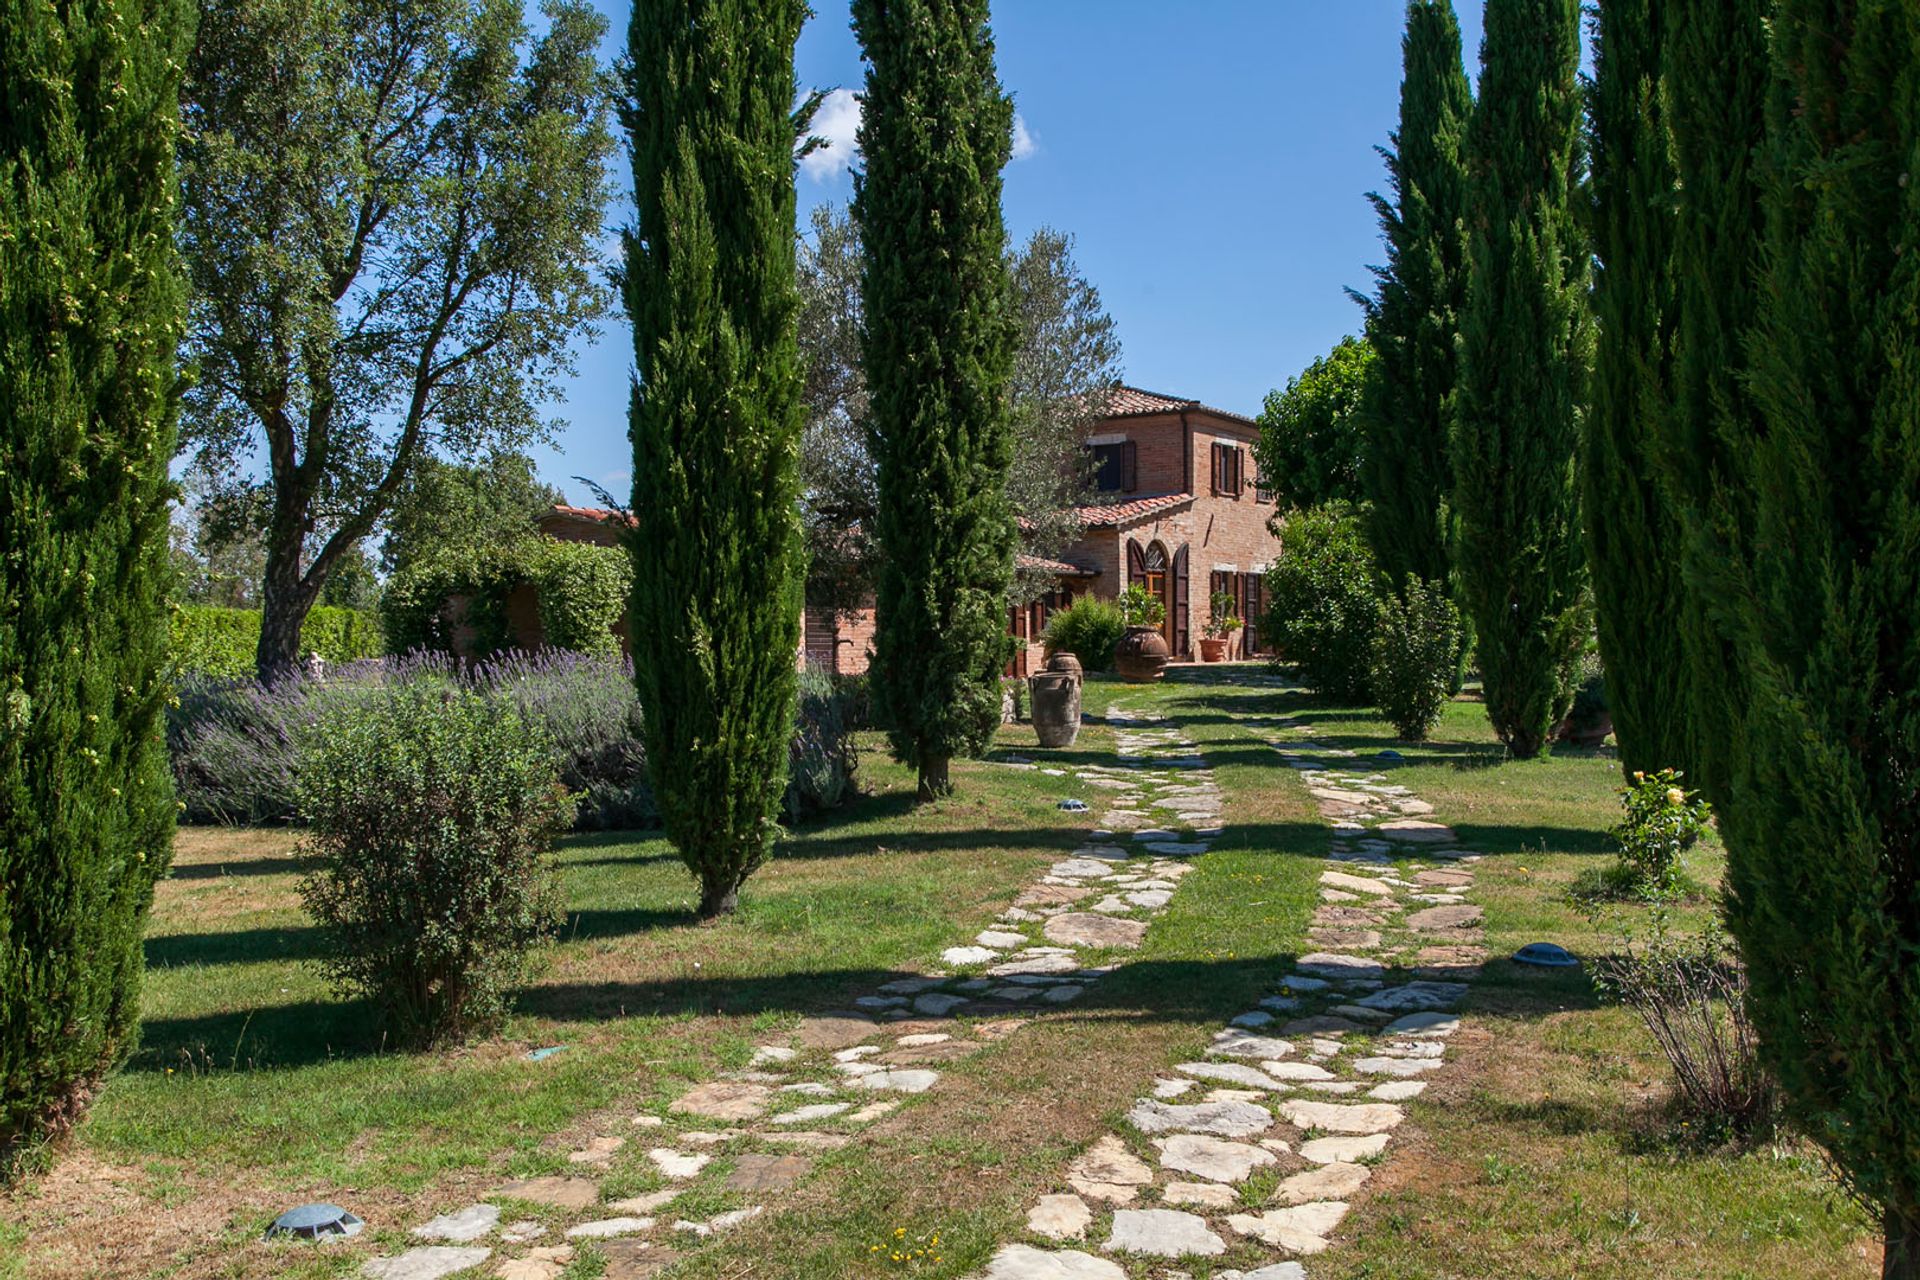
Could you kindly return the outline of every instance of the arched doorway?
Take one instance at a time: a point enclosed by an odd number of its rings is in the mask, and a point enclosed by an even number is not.
[[[1174,644],[1175,620],[1171,570],[1166,549],[1160,541],[1153,540],[1144,551],[1142,581],[1146,590],[1160,602],[1164,613],[1160,629],[1171,650]]]

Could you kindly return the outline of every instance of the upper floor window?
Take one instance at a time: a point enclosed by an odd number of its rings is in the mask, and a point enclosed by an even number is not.
[[[1100,492],[1134,492],[1137,488],[1137,451],[1135,442],[1127,440],[1087,446],[1094,460],[1093,474],[1094,486]]]
[[[1212,494],[1237,497],[1242,493],[1244,485],[1244,464],[1245,450],[1236,443],[1216,442],[1212,445]]]

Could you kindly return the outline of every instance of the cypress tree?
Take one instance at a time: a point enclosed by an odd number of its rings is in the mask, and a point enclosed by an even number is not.
[[[1672,342],[1677,316],[1673,264],[1675,181],[1662,73],[1662,51],[1669,20],[1660,0],[1608,0],[1598,9],[1596,71],[1590,102],[1594,252],[1600,261],[1594,291],[1597,331],[1592,403],[1582,453],[1582,503],[1599,641],[1607,672],[1607,692],[1623,769],[1627,774],[1679,767],[1691,772],[1684,711],[1685,661],[1676,621],[1687,604],[1681,577],[1679,521],[1660,486],[1654,461],[1673,410]]]
[[[1438,583],[1450,580],[1448,513],[1452,481],[1448,448],[1450,400],[1457,378],[1456,344],[1466,279],[1465,186],[1462,146],[1473,100],[1462,60],[1460,27],[1450,0],[1413,0],[1407,7],[1399,122],[1389,147],[1380,150],[1388,168],[1390,196],[1370,195],[1388,251],[1373,298],[1361,301],[1367,312],[1366,338],[1378,355],[1363,404],[1360,478],[1367,498],[1366,529],[1380,567],[1398,592],[1410,577]]]
[[[1781,0],[1774,8],[1762,184],[1763,232],[1757,320],[1748,335],[1748,380],[1759,420],[1731,423],[1724,441],[1742,503],[1717,563],[1717,612],[1740,657],[1742,700],[1721,827],[1730,852],[1728,917],[1750,972],[1752,1013],[1795,1120],[1829,1151],[1853,1191],[1884,1215],[1886,1277],[1920,1277],[1920,1123],[1912,1104],[1920,1052],[1920,656],[1920,258],[1914,239],[1920,222],[1920,11],[1908,0]]]
[[[624,303],[633,324],[636,373],[629,419],[634,458],[632,646],[651,776],[668,836],[700,883],[702,918],[733,910],[741,884],[770,854],[785,781],[793,717],[804,555],[798,508],[798,448],[804,419],[796,331],[793,49],[807,10],[802,0],[640,0],[630,21],[623,120],[629,133],[636,219],[625,240]]]
[[[188,11],[175,0],[61,6],[9,0],[0,5],[0,993],[0,1176],[23,1148],[72,1124],[104,1073],[131,1049],[137,1030],[143,930],[154,883],[169,861],[174,809],[160,720],[165,697],[168,513],[177,390],[174,366],[184,307],[172,253],[173,162]]]
[[[1684,590],[1671,618],[1683,655],[1683,698],[1675,704],[1673,758],[1720,808],[1726,808],[1742,693],[1735,653],[1711,611],[1713,563],[1740,534],[1746,519],[1735,468],[1757,421],[1746,383],[1746,334],[1758,306],[1756,275],[1762,222],[1756,157],[1765,131],[1765,106],[1770,75],[1767,24],[1774,0],[1669,0],[1666,61],[1673,158],[1681,188],[1674,230],[1674,271],[1679,315],[1674,334],[1673,411],[1659,423],[1665,446],[1655,453],[1661,482],[1686,531],[1679,544]]]
[[[1575,466],[1590,347],[1587,257],[1576,222],[1579,146],[1577,73],[1580,41],[1578,0],[1487,0],[1478,101],[1467,134],[1468,281],[1463,312],[1452,446],[1457,575],[1474,626],[1489,718],[1502,742],[1521,758],[1542,753],[1551,727],[1570,706],[1572,670],[1588,633],[1588,596],[1578,508]]]
[[[862,354],[869,394],[871,449],[878,473],[875,696],[899,757],[916,768],[923,800],[949,792],[949,759],[981,750],[999,721],[999,676],[1007,657],[1005,598],[1012,571],[1014,526],[1004,488],[1012,450],[1007,395],[1015,328],[1011,315],[1000,202],[1001,171],[1010,154],[1012,107],[996,80],[986,0],[855,0],[854,25],[869,63],[859,137],[865,168],[857,177],[853,209],[864,242]]]

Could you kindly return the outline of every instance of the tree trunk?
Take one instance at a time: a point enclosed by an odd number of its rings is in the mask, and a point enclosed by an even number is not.
[[[703,883],[701,899],[697,911],[698,919],[709,920],[732,914],[737,908],[738,881]]]
[[[263,585],[260,640],[256,652],[256,676],[263,683],[270,684],[296,671],[300,661],[300,639],[304,622],[318,596],[317,587],[308,586],[301,575],[297,548],[291,551],[270,548]]]
[[[949,756],[924,757],[919,770],[918,779],[918,799],[923,802],[938,799],[951,794],[953,789],[949,777]]]
[[[1882,1273],[1883,1280],[1920,1280],[1920,1208],[1889,1205],[1883,1212],[1883,1226],[1885,1238]]]

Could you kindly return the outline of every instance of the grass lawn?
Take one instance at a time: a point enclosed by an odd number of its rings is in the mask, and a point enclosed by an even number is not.
[[[915,808],[911,780],[872,738],[862,756],[865,799],[788,837],[730,921],[694,926],[692,882],[663,841],[622,835],[572,838],[561,853],[571,911],[565,935],[502,1036],[447,1054],[383,1053],[366,1008],[332,994],[310,966],[316,938],[298,903],[296,836],[284,831],[185,829],[150,928],[143,1048],[106,1086],[81,1134],[48,1173],[0,1201],[0,1279],[350,1275],[364,1256],[404,1246],[406,1225],[472,1201],[505,1177],[568,1171],[566,1152],[637,1113],[659,1113],[689,1083],[744,1064],[756,1037],[911,971],[976,933],[1088,825],[1055,802],[1089,792],[1071,777],[956,762],[956,798]],[[1129,963],[1077,1002],[950,1066],[940,1083],[829,1156],[767,1216],[687,1251],[673,1277],[857,1277],[901,1272],[873,1244],[940,1235],[939,1252],[909,1269],[933,1277],[965,1275],[1008,1238],[1078,1149],[1111,1127],[1158,1070],[1189,1055],[1264,989],[1303,940],[1328,835],[1296,776],[1237,719],[1242,714],[1301,713],[1319,727],[1318,740],[1369,751],[1397,743],[1374,716],[1192,671],[1152,690],[1091,682],[1086,702],[1169,712],[1203,747],[1227,796],[1228,834],[1189,877]],[[1475,990],[1454,1066],[1411,1108],[1412,1118],[1314,1277],[1861,1277],[1878,1272],[1873,1232],[1799,1144],[1743,1154],[1705,1148],[1663,1105],[1663,1064],[1631,1017],[1598,1005],[1585,979],[1494,963]],[[1605,855],[1617,767],[1592,753],[1500,765],[1481,709],[1462,701],[1394,773],[1488,857],[1476,892],[1495,956],[1540,937],[1591,954],[1612,936],[1566,900],[1566,886]],[[307,1199],[335,1199],[367,1217],[371,1240],[343,1250],[266,1247],[257,1236],[278,1209]],[[1002,748],[1068,763],[1111,759],[1110,732],[1091,722],[1071,750],[1043,754],[1023,726],[1004,730]],[[632,1141],[601,1179],[611,1197],[648,1189],[654,1178]],[[1718,851],[1703,848],[1689,869],[1704,884],[1718,879]],[[604,1261],[585,1247],[568,1276],[600,1275]]]

